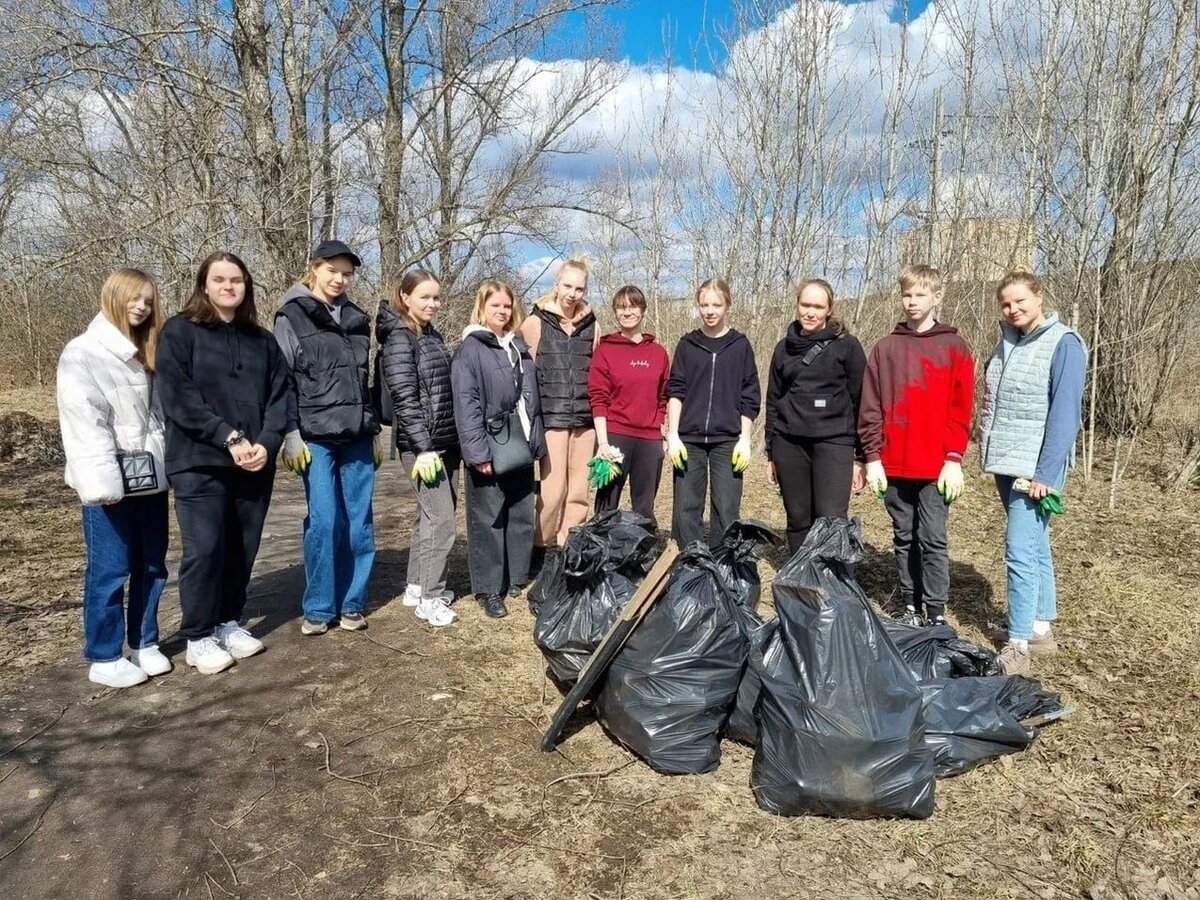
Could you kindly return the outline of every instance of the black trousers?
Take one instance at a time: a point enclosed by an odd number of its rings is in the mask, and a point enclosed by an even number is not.
[[[528,581],[533,544],[535,509],[533,467],[503,476],[484,476],[473,467],[467,465],[465,483],[466,517],[468,545],[468,559],[472,592],[478,595],[503,594],[510,588],[523,586]]]
[[[943,615],[949,591],[949,564],[947,530],[948,506],[937,490],[936,481],[895,478],[890,479],[885,497],[886,508],[893,521],[893,541],[897,564],[900,592],[903,602],[930,618]]]
[[[710,496],[711,514],[709,544],[715,546],[732,523],[739,518],[743,487],[742,475],[732,470],[732,453],[737,440],[702,443],[684,442],[688,452],[687,468],[683,473],[674,470],[674,489],[672,535],[681,548],[692,542],[704,539],[702,519],[706,494]]]
[[[211,635],[217,624],[241,618],[246,602],[246,591],[257,554],[273,488],[275,467],[271,465],[256,474],[239,469],[218,467],[193,469],[171,475],[169,481],[175,493],[175,510],[181,533],[182,553],[178,584],[182,614],[180,636],[193,640]]]
[[[631,504],[634,512],[656,522],[654,504],[661,480],[664,453],[661,439],[644,439],[609,433],[609,444],[624,453],[621,476],[605,487],[598,490],[595,499],[595,514],[618,510],[622,491],[627,481],[630,486]]]
[[[790,551],[793,556],[803,543],[815,520],[822,517],[847,517],[853,476],[854,445],[789,438],[778,434],[772,437],[771,454],[785,510],[787,523],[787,537]]]

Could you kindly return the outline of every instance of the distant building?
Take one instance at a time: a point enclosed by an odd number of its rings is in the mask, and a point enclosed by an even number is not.
[[[901,265],[925,263],[938,267],[949,279],[972,281],[997,281],[1013,268],[1032,268],[1034,252],[1032,222],[1014,218],[968,218],[953,222],[938,222],[905,231],[900,234]]]

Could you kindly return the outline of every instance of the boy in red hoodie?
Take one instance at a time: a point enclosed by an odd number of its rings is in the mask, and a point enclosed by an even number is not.
[[[904,620],[911,624],[942,623],[949,589],[949,560],[947,538],[947,509],[963,490],[962,458],[967,446],[974,394],[974,360],[970,347],[955,328],[937,321],[934,313],[943,296],[940,272],[927,265],[905,266],[899,277],[905,319],[872,348],[864,377],[858,429],[867,464],[867,484],[883,500],[892,519],[901,597],[905,606]]]

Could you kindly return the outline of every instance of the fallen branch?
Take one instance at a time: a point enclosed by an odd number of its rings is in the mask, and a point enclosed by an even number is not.
[[[631,759],[616,766],[604,771],[582,772],[572,773],[558,777],[549,782],[544,786],[544,790],[550,787],[563,782],[576,779],[589,778],[604,778],[631,765],[635,761]]]
[[[323,732],[318,732],[319,736],[324,744],[324,751],[325,755],[324,764],[324,771],[328,774],[336,779],[348,782],[365,788],[372,791],[374,790],[374,786],[360,779],[367,775],[378,774],[378,771],[367,773],[361,773],[355,776],[345,776],[335,772],[331,768],[330,761],[330,754],[331,754],[329,742]]]
[[[52,727],[64,716],[67,709],[67,706],[61,706],[57,715],[53,720],[18,743],[0,753],[0,759],[15,751]]]
[[[0,856],[0,861],[2,861],[14,853],[35,833],[40,829],[46,814],[55,801],[55,796],[42,810],[33,826],[18,843]]]
[[[225,864],[231,876],[234,885],[237,886],[240,884],[235,871],[226,856],[210,837],[209,842],[213,849],[218,853]]]
[[[399,648],[378,640],[368,635],[364,634],[362,636],[368,641],[398,654],[408,656],[416,656],[428,658],[432,655],[415,650],[406,650]]]
[[[274,761],[271,766],[272,785],[265,791],[253,800],[246,809],[228,824],[224,824],[218,823],[211,819],[209,819],[225,831],[241,823],[249,814],[257,803],[275,790],[276,786],[276,773]]]
[[[440,845],[432,842],[400,836],[388,833],[373,830],[368,828],[368,832],[377,836],[388,838],[394,841],[398,841],[428,847],[439,850],[445,849]]]

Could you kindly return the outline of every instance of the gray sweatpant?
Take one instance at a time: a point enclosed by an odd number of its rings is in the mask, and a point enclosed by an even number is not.
[[[885,504],[893,523],[893,541],[897,564],[900,591],[903,602],[929,617],[943,615],[949,591],[949,562],[947,532],[948,505],[938,492],[936,481],[895,478],[890,479],[885,497]]]
[[[401,452],[404,479],[415,492],[418,505],[418,516],[411,536],[406,583],[422,587],[422,597],[439,596],[445,591],[447,560],[456,536],[456,522],[455,515],[460,458],[460,453],[456,449],[441,452],[445,475],[433,487],[414,481],[409,477],[417,455],[410,452]]]

